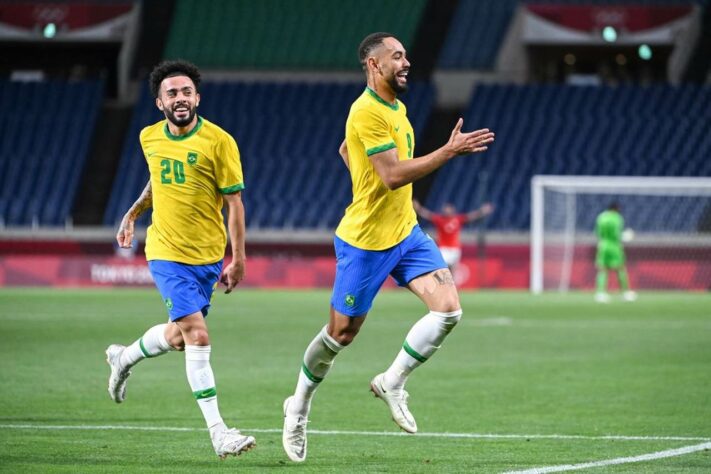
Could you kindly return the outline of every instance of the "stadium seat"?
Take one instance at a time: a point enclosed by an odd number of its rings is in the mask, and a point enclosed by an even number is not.
[[[443,69],[490,69],[494,66],[497,54],[519,0],[460,0],[449,28],[439,59],[439,67]]]
[[[240,149],[246,187],[244,195],[248,228],[311,228],[334,229],[351,199],[351,184],[349,175],[337,151],[344,136],[345,122],[351,103],[363,92],[363,83],[295,83],[207,82],[202,85],[200,114],[234,135]],[[145,88],[136,107],[104,219],[105,224],[115,226],[140,193],[149,177],[138,140],[140,129],[162,118]],[[434,101],[434,89],[431,84],[414,82],[402,100],[407,105],[416,136],[422,133]],[[148,223],[144,218],[139,225]]]
[[[411,45],[427,0],[411,0],[404,4],[398,0],[304,0],[286,3],[281,0],[217,0],[206,2],[195,0],[178,0],[164,56],[168,58],[186,58],[207,69],[247,68],[252,69],[337,69],[354,70],[359,68],[355,47],[365,35],[375,31],[390,31],[401,39],[406,47]]]
[[[478,85],[464,119],[472,127],[488,127],[497,133],[497,140],[486,154],[460,158],[445,166],[437,175],[426,203],[429,208],[438,209],[448,200],[461,209],[473,208],[481,200],[493,201],[498,210],[488,219],[487,226],[497,230],[527,230],[529,225],[530,179],[534,174],[649,176],[711,176],[711,138],[711,112],[705,104],[711,103],[711,87],[694,85],[673,86],[669,85],[602,87],[555,85]],[[695,220],[667,209],[660,209],[670,216],[663,222],[670,228],[684,229],[694,225]],[[580,219],[592,219],[600,206],[579,206],[580,212],[589,212]],[[634,222],[640,230],[656,224],[658,218],[653,222]]]
[[[2,139],[0,143],[0,182],[2,186],[0,199],[3,203],[1,216],[6,225],[63,225],[70,216],[80,177],[86,161],[91,140],[103,96],[103,83],[99,81],[67,81],[21,82],[0,80],[0,103],[9,118],[2,121]]]

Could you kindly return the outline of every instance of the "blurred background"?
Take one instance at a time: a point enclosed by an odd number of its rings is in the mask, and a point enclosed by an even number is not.
[[[495,212],[463,229],[463,258],[456,277],[462,288],[527,289],[532,281],[531,258],[532,236],[542,247],[542,290],[592,289],[594,285],[594,217],[613,200],[621,202],[623,215],[636,237],[627,244],[629,274],[634,289],[708,290],[711,280],[711,10],[706,0],[307,0],[5,1],[0,2],[0,228],[0,286],[119,286],[152,284],[142,251],[149,216],[143,217],[133,251],[116,250],[114,238],[119,220],[144,188],[148,175],[137,137],[142,128],[163,118],[148,91],[147,74],[160,60],[183,58],[198,64],[204,76],[200,114],[231,132],[239,144],[245,176],[249,259],[246,286],[300,288],[331,287],[334,271],[332,234],[351,198],[350,178],[337,152],[351,102],[364,90],[364,76],[357,61],[357,46],[365,34],[389,30],[405,44],[411,64],[409,92],[403,95],[416,136],[416,157],[444,145],[457,118],[464,117],[466,130],[489,127],[498,137],[487,153],[459,158],[415,185],[415,197],[429,209],[438,210],[450,202],[462,213],[492,202]],[[532,231],[532,178],[537,175],[579,177],[565,186],[544,191],[541,225]],[[614,180],[596,190],[585,186],[589,177],[663,177],[657,181]]]

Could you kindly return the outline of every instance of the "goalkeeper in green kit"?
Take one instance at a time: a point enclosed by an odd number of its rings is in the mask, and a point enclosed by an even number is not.
[[[609,205],[608,209],[599,214],[596,220],[596,233],[598,240],[596,258],[597,275],[595,301],[602,303],[610,302],[610,297],[607,291],[608,277],[608,270],[614,270],[617,274],[620,288],[623,292],[623,298],[627,301],[634,301],[637,297],[636,293],[630,290],[627,272],[625,266],[625,257],[622,243],[623,237],[624,220],[620,212],[620,207],[618,203],[614,202]]]

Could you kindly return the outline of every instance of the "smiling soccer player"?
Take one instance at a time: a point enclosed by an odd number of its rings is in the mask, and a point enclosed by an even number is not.
[[[335,244],[337,263],[328,325],[321,330],[307,347],[294,395],[284,401],[283,447],[291,461],[303,462],[307,454],[306,426],[314,393],[328,372],[337,354],[357,336],[378,291],[390,274],[400,286],[407,287],[425,303],[429,310],[410,330],[400,351],[390,368],[372,379],[370,386],[374,394],[385,402],[395,423],[406,432],[415,433],[418,427],[408,408],[408,393],[403,388],[409,374],[432,356],[460,319],[462,312],[454,280],[436,245],[419,227],[412,203],[412,182],[427,175],[458,155],[485,151],[495,136],[487,128],[463,134],[461,118],[456,124],[447,144],[427,155],[414,160],[414,134],[403,103],[396,96],[407,90],[410,66],[404,46],[390,33],[373,33],[363,40],[358,50],[359,58],[366,75],[367,87],[352,105],[346,124],[345,139],[339,151],[351,174],[353,199],[336,231]]]

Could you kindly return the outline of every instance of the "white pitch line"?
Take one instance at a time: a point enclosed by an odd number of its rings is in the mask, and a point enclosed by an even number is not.
[[[644,441],[702,441],[711,442],[711,437],[667,436],[639,436],[617,435],[601,435],[597,436],[585,435],[541,434],[505,434],[483,433],[447,433],[421,432],[413,436],[418,437],[456,438],[473,439],[549,439],[572,440],[601,440]],[[121,430],[183,432],[203,431],[204,428],[157,426],[105,425],[50,425],[28,424],[0,424],[0,429],[66,430]],[[325,435],[383,436],[402,436],[409,437],[414,435],[393,431],[388,432],[374,431],[318,430],[309,430],[308,434]],[[282,429],[274,428],[269,429],[251,428],[242,428],[244,432],[265,433],[281,433]]]
[[[539,474],[577,470],[621,464],[643,462],[684,455],[704,450],[711,449],[711,442],[662,451],[630,457],[624,457],[598,461],[576,464],[549,466],[517,471],[509,471],[503,474]]]

